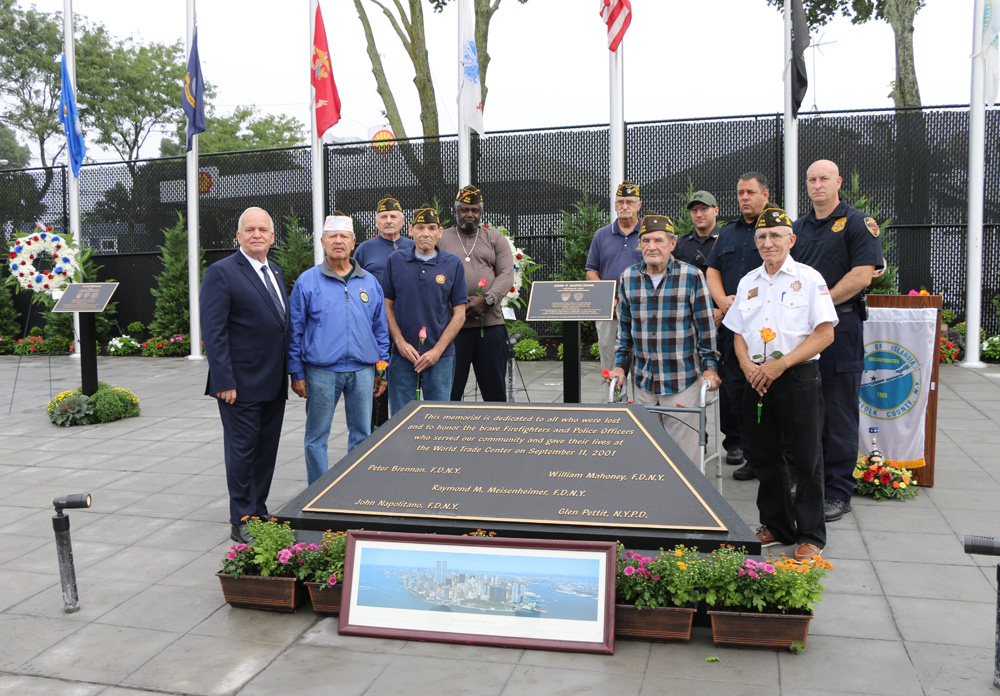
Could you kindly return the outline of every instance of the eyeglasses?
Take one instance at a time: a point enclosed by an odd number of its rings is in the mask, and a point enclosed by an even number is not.
[[[710,210],[710,207],[704,206],[698,206],[689,208],[689,212],[693,214],[693,213],[697,213],[701,214],[705,213]]]
[[[754,238],[757,243],[761,243],[767,240],[774,242],[776,242],[784,237],[790,236],[790,233],[757,233]]]

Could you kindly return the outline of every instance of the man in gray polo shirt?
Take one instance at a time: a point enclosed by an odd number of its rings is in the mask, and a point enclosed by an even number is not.
[[[610,224],[601,228],[594,234],[585,268],[587,280],[618,280],[625,269],[642,261],[637,232],[641,220],[640,215],[641,203],[639,186],[629,182],[623,182],[616,191],[615,206],[617,219]],[[611,370],[615,365],[615,349],[618,323],[617,319],[596,322],[602,369]]]

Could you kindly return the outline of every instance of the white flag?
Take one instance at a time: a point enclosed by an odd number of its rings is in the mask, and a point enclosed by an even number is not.
[[[459,11],[464,13],[462,25],[464,35],[459,38],[462,49],[462,56],[459,86],[459,104],[465,124],[480,133],[484,134],[483,117],[483,110],[481,88],[477,49],[474,36],[475,26],[470,0],[461,0]]]
[[[1000,31],[1000,4],[995,0],[985,0],[983,23],[984,30],[983,41],[983,50],[985,66],[984,76],[986,99],[987,105],[992,105],[996,102],[998,86],[1000,82],[1000,40],[997,35]]]

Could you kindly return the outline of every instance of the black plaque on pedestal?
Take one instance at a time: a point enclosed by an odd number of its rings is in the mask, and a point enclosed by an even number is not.
[[[526,321],[572,321],[609,320],[613,319],[613,306],[616,281],[612,280],[600,281],[537,281],[532,283],[526,317]]]
[[[756,536],[641,405],[504,405],[413,401],[277,514],[301,530],[357,529],[460,533],[483,527],[505,536],[602,540],[619,540],[633,548],[653,549],[683,543],[708,551],[724,543],[747,547],[752,554],[761,549]]]

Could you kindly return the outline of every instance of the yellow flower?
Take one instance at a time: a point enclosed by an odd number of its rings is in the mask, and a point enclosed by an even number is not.
[[[677,566],[682,570],[687,570],[687,566],[685,563],[681,562],[677,562]]]
[[[683,556],[683,552],[679,549],[675,549],[674,553],[676,557],[681,557]]]
[[[864,471],[863,469],[858,469],[856,468],[853,473],[853,478],[858,479],[862,478]]]
[[[767,327],[765,327],[760,330],[760,335],[762,340],[765,344],[775,339],[776,335],[774,331]]]

